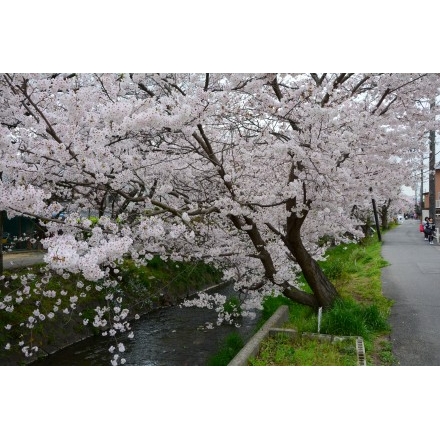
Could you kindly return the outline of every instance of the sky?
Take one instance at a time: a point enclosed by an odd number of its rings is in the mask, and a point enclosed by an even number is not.
[[[430,71],[436,64],[432,56],[438,34],[434,26],[428,26],[426,10],[406,0],[400,1],[397,9],[395,2],[384,0],[371,0],[366,4],[344,0],[304,2],[292,1],[271,2],[269,11],[263,3],[226,0],[210,5],[200,0],[149,2],[148,9],[143,11],[137,2],[130,0],[119,2],[110,0],[105,3],[77,0],[73,6],[54,0],[29,1],[22,0],[19,7],[27,13],[18,14],[14,2],[2,3],[2,16],[7,18],[0,28],[2,43],[1,71],[80,71],[106,72],[129,71],[175,71],[179,72],[210,71],[224,72],[267,71],[381,71],[389,72]],[[434,10],[440,6],[430,5],[430,16],[435,15]]]

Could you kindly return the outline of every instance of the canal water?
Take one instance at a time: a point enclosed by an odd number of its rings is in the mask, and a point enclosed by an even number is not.
[[[182,307],[178,305],[153,311],[145,315],[131,324],[135,335],[133,339],[126,339],[117,341],[124,343],[126,350],[122,355],[126,360],[125,365],[134,366],[200,366],[207,365],[209,358],[216,354],[226,337],[233,332],[237,332],[246,344],[255,332],[259,314],[254,318],[242,317],[237,321],[241,327],[236,327],[228,324],[216,325],[217,315],[215,311],[204,308],[190,307]],[[112,343],[109,337],[95,336],[84,340],[34,362],[29,365],[52,366],[102,366],[109,365],[112,358],[109,347]],[[228,296],[235,295],[232,286],[227,286],[213,292]],[[210,322],[215,326],[211,329],[206,329],[206,324]]]

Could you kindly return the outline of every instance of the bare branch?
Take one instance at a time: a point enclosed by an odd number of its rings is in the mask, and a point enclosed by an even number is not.
[[[315,73],[312,73],[310,74],[315,81],[315,82],[318,87],[322,85],[322,83],[325,78],[327,74],[325,73],[322,74],[321,77],[317,77],[319,76]]]
[[[147,88],[144,84],[140,83],[138,83],[138,87],[145,92],[151,97],[154,97],[155,95],[154,93]]]

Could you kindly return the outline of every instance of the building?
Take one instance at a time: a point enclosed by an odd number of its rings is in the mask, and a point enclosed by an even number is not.
[[[435,208],[436,224],[440,219],[440,162],[435,165]],[[430,207],[429,202],[429,192],[423,192],[423,218],[429,215],[429,211]]]
[[[1,210],[0,215],[2,216],[3,228],[2,244],[6,247],[12,245],[14,249],[35,249],[39,248],[38,243],[34,243],[30,240],[33,238],[42,238],[44,232],[39,224],[37,220],[28,217],[18,216],[8,219],[5,212]]]

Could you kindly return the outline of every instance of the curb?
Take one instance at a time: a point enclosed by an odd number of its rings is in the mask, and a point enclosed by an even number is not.
[[[246,366],[249,358],[257,355],[262,341],[266,338],[272,328],[278,327],[287,321],[289,317],[288,306],[284,305],[279,307],[275,313],[270,317],[262,327],[248,342],[243,348],[231,361],[227,366]]]

